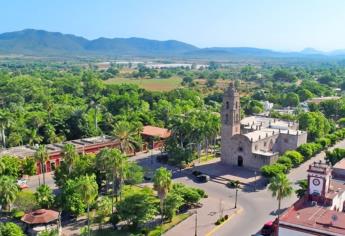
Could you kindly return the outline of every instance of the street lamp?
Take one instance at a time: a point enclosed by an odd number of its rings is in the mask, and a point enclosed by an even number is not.
[[[239,181],[235,181],[235,205],[234,207],[236,210],[237,206],[237,201],[238,195]]]
[[[196,209],[195,211],[195,236],[197,236],[197,225],[198,217],[197,219],[198,213]]]
[[[254,191],[256,191],[256,179],[257,173],[258,172],[254,171]]]

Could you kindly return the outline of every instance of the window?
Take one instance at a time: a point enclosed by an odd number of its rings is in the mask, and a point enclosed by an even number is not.
[[[267,146],[267,142],[265,140],[264,145],[265,148]]]
[[[238,102],[236,100],[235,107],[237,110],[238,108]]]
[[[236,114],[236,121],[239,121],[239,114]]]
[[[225,123],[228,124],[229,122],[229,118],[227,113],[225,116]]]
[[[229,102],[227,100],[226,105],[226,109],[229,109]]]
[[[242,152],[243,150],[243,148],[242,147],[238,147],[238,151]]]
[[[285,143],[288,143],[288,139],[286,137],[284,140]]]
[[[258,150],[258,145],[255,145],[255,150]]]

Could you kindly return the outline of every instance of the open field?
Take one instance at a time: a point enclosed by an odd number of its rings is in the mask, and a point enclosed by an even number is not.
[[[144,79],[116,78],[110,79],[106,81],[105,82],[105,83],[110,84],[135,84],[139,86],[141,88],[151,91],[170,91],[177,88],[181,86],[181,81],[183,80],[179,77],[172,77],[168,79]]]

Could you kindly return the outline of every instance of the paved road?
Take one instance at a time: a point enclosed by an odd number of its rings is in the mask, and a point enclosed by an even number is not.
[[[277,201],[271,197],[271,193],[266,189],[255,193],[251,192],[242,192],[239,196],[239,204],[244,210],[242,214],[236,217],[231,221],[214,234],[214,235],[219,236],[227,236],[231,235],[238,236],[246,236],[251,235],[257,232],[262,226],[266,221],[274,219],[273,213],[277,207]],[[326,153],[322,152],[313,158],[290,172],[288,176],[290,180],[295,183],[296,181],[307,178],[307,174],[306,170],[311,163],[315,161],[324,160],[325,154]],[[282,200],[282,209],[291,206],[297,199],[295,195],[294,195],[289,198]],[[345,139],[335,145],[332,149],[338,147],[345,148]]]

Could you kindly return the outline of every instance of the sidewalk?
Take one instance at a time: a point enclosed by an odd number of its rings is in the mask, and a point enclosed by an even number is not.
[[[196,221],[196,216],[195,214],[191,216],[179,224],[174,227],[164,234],[165,236],[188,235],[195,235],[195,224],[197,223],[197,235],[206,235],[210,232],[216,227],[215,223],[219,218],[221,213],[220,213],[223,208],[223,216],[227,215],[230,216],[235,213],[236,209],[232,208],[235,207],[228,202],[220,202],[219,199],[211,197],[204,199],[200,202],[203,203],[203,207],[197,209],[197,222]],[[191,210],[192,214],[196,210]]]

